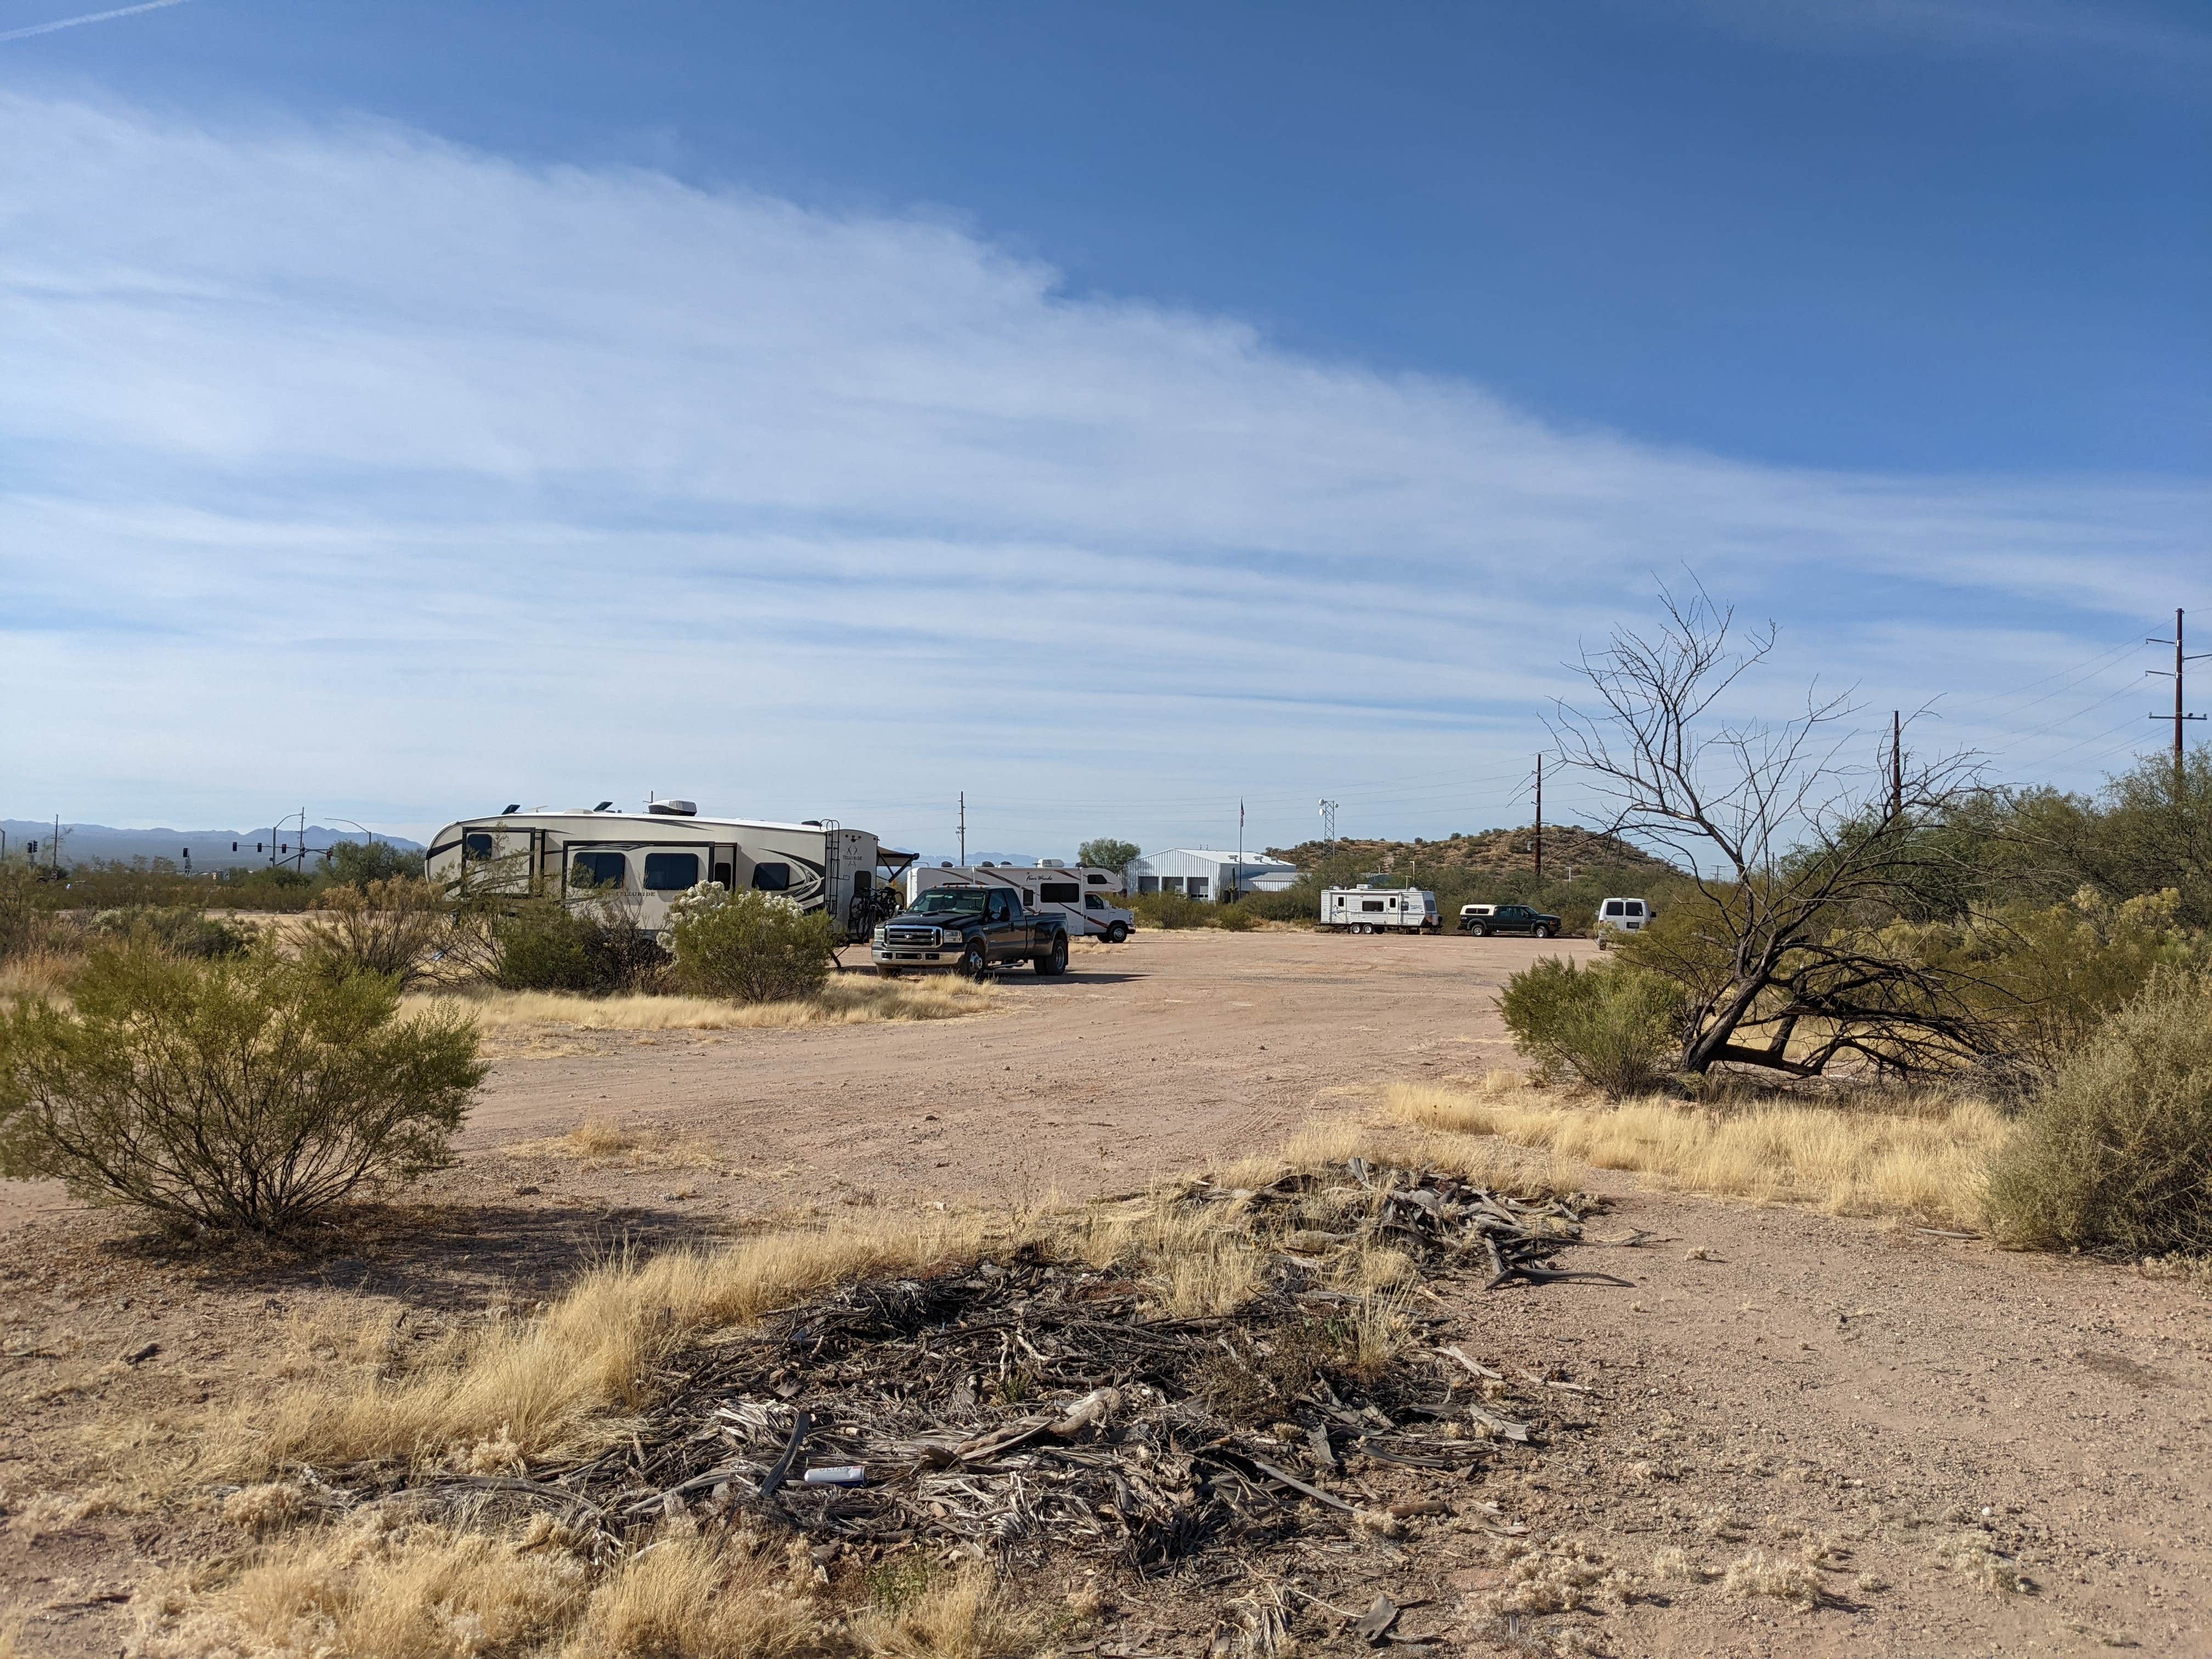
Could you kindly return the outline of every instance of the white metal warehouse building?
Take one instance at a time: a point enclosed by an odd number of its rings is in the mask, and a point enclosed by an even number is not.
[[[1127,891],[1134,894],[1178,892],[1200,899],[1217,899],[1231,893],[1279,890],[1293,884],[1300,874],[1296,866],[1279,860],[1247,855],[1241,863],[1235,854],[1201,848],[1182,848],[1155,853],[1131,861],[1126,872]]]

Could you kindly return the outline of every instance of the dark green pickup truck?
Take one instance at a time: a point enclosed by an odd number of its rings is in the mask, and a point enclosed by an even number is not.
[[[1028,913],[1018,892],[1012,888],[943,885],[921,894],[910,908],[874,929],[871,957],[879,975],[892,978],[906,971],[952,969],[980,980],[996,966],[1026,959],[1041,975],[1065,973],[1070,953],[1065,921],[1058,915]]]
[[[1524,933],[1540,939],[1558,935],[1563,928],[1561,917],[1540,913],[1526,905],[1505,904],[1494,907],[1487,915],[1475,915],[1462,919],[1462,929],[1474,935]]]

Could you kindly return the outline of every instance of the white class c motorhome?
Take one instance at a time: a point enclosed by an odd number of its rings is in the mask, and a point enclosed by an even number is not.
[[[707,881],[778,894],[807,910],[826,909],[846,938],[863,937],[873,924],[875,893],[887,868],[894,875],[913,861],[913,854],[886,852],[871,833],[844,829],[833,820],[796,823],[701,817],[689,800],[655,801],[643,812],[617,812],[611,807],[507,811],[450,823],[432,837],[424,864],[428,879],[453,886],[477,878],[492,893],[561,892],[571,903],[591,902],[655,933],[666,928],[670,904],[690,887]]]
[[[1440,930],[1440,917],[1434,892],[1423,889],[1377,889],[1363,884],[1356,887],[1324,889],[1321,896],[1320,925],[1331,931],[1358,933],[1394,932],[1436,933]]]
[[[987,865],[967,866],[915,865],[907,871],[902,881],[908,905],[932,888],[945,884],[1010,886],[1022,894],[1025,909],[1064,919],[1069,937],[1097,937],[1118,945],[1134,931],[1135,915],[1118,902],[1124,891],[1122,878],[1110,869],[1048,863],[1038,866]]]

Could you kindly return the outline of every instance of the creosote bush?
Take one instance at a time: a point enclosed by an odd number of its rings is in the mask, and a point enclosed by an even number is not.
[[[251,932],[206,916],[198,907],[135,904],[97,913],[88,929],[95,938],[147,944],[178,957],[206,959],[243,954],[253,942]]]
[[[1990,1170],[1987,1215],[1993,1233],[2004,1243],[2028,1248],[2122,1249],[2136,1255],[2212,1251],[2212,976],[2161,969],[2069,1059],[2037,1097]]]
[[[1583,968],[1566,959],[1546,958],[1510,976],[1498,1006],[1518,1049],[1549,1075],[1570,1073],[1613,1097],[1658,1089],[1665,1080],[1665,1063],[1679,1048],[1685,1006],[1684,994],[1675,984],[1624,962],[1601,963]]]
[[[742,1003],[797,1000],[818,994],[830,974],[836,942],[834,924],[825,912],[805,912],[781,896],[745,890],[732,894],[717,883],[705,883],[690,890],[672,905],[670,934],[679,983],[694,993]]]
[[[429,957],[446,939],[453,927],[452,908],[437,885],[415,877],[370,880],[365,886],[337,885],[323,893],[304,922],[301,937],[301,958],[338,977],[363,972],[390,976],[404,988],[423,977]]]
[[[0,1176],[59,1178],[91,1203],[136,1206],[168,1227],[274,1234],[298,1224],[362,1189],[404,1181],[445,1164],[467,1098],[484,1076],[473,1024],[451,1009],[398,1019],[397,985],[378,975],[332,976],[265,951],[207,963],[185,962],[144,941],[94,952],[73,984],[68,1007],[30,998],[0,1016]]]
[[[556,895],[529,898],[464,921],[471,940],[462,955],[478,961],[483,976],[500,989],[517,991],[566,991],[599,994],[661,989],[668,967],[668,957],[649,933],[618,917],[599,914],[592,907],[571,907]]]

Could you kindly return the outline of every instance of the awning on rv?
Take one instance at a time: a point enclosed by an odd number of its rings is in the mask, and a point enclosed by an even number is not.
[[[921,855],[916,853],[903,852],[879,846],[878,850],[879,864],[896,877],[917,862]]]

